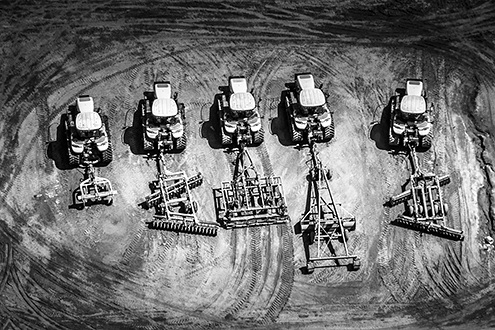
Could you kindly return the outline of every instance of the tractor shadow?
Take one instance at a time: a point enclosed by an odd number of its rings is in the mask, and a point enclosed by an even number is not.
[[[375,142],[375,146],[380,150],[392,151],[393,150],[389,144],[389,134],[391,115],[391,106],[392,98],[390,98],[389,102],[383,109],[381,114],[380,121],[375,121],[370,124],[369,138]]]
[[[122,140],[123,144],[128,145],[132,153],[136,155],[146,155],[150,152],[145,151],[143,145],[142,139],[143,133],[142,120],[141,116],[143,104],[144,104],[145,100],[140,100],[137,106],[137,110],[133,112],[132,119],[132,126],[123,126],[123,131]],[[124,125],[127,125],[127,119],[129,112],[127,112]]]
[[[66,138],[65,125],[67,114],[63,113],[60,118],[60,121],[56,129],[56,136],[55,140],[52,140],[47,143],[47,157],[54,161],[56,168],[60,170],[67,170],[75,168],[69,165],[68,152],[68,147]],[[50,128],[47,129],[50,130]]]
[[[201,128],[201,137],[207,139],[209,146],[213,149],[224,149],[224,145],[222,147],[220,130],[221,130],[219,117],[218,116],[218,106],[217,99],[223,95],[219,93],[215,95],[212,105],[209,107],[209,111],[208,120],[204,121],[202,117],[200,122]],[[221,90],[224,86],[219,87]]]
[[[272,119],[270,125],[270,132],[274,135],[276,135],[278,139],[280,144],[284,146],[296,146],[298,143],[293,142],[290,135],[290,124],[287,117],[285,106],[284,102],[287,91],[282,91],[280,101],[277,107],[277,116]]]

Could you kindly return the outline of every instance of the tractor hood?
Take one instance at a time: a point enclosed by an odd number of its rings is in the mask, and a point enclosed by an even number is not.
[[[176,103],[174,99],[168,98],[169,99],[163,98],[165,99],[156,99],[153,101],[152,108],[152,114],[157,117],[169,117],[177,115],[178,111],[178,108]]]
[[[321,106],[326,103],[325,97],[323,93],[320,89],[314,88],[310,89],[305,89],[301,90],[299,95],[299,99],[301,106],[306,107],[312,107]]]
[[[101,117],[100,117],[98,113],[94,112],[82,112],[78,114],[77,113],[76,122],[76,128],[77,130],[86,131],[100,129],[102,125]]]
[[[256,104],[255,105],[255,100],[252,94],[247,92],[238,92],[240,93],[235,93],[230,96],[230,101],[229,99],[230,107],[233,111],[240,111],[251,110],[255,108]]]
[[[406,95],[402,98],[400,106],[400,110],[405,113],[414,114],[420,115],[426,112],[426,103],[425,99],[421,96],[415,95]]]

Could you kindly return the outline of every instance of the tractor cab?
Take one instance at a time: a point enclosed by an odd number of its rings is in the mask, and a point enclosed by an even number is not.
[[[247,82],[245,77],[240,76],[238,77],[231,77],[229,80],[229,90],[230,94],[228,98],[230,111],[226,111],[226,119],[229,121],[243,121],[247,122],[252,126],[259,126],[261,123],[256,107],[256,103],[254,97],[247,89]]]
[[[150,124],[156,127],[161,127],[175,125],[180,124],[180,119],[178,115],[178,109],[177,104],[174,99],[169,98],[167,99],[156,99],[153,101],[151,114],[150,119]]]
[[[312,116],[313,117],[317,117],[324,114],[324,113],[328,112],[328,108],[326,104],[326,99],[324,94],[321,89],[315,88],[313,75],[309,74],[301,74],[296,76],[296,84],[298,92],[298,100],[297,104],[299,105],[296,109],[296,115],[304,117]]]
[[[76,102],[77,114],[75,120],[75,127],[76,129],[74,137],[79,140],[87,140],[92,141],[95,139],[101,144],[106,143],[106,139],[105,128],[103,124],[102,119],[98,112],[95,112],[93,98],[87,95],[83,95],[78,97]]]

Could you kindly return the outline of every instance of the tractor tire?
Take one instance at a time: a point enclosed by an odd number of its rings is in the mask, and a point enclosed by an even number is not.
[[[76,167],[78,166],[80,162],[80,158],[79,155],[74,155],[70,150],[68,153],[69,166],[72,167]]]
[[[221,140],[222,146],[228,146],[232,145],[233,141],[232,136],[227,133],[226,134],[223,130],[223,128],[221,128],[221,136],[222,142]]]
[[[154,149],[154,145],[153,141],[148,140],[144,134],[143,135],[143,150],[146,151],[152,151]]]
[[[431,148],[432,144],[433,135],[431,131],[428,135],[422,138],[420,144],[421,148],[425,151],[429,150]]]
[[[330,126],[325,128],[324,127],[323,136],[323,140],[326,142],[328,142],[332,140],[335,134],[335,129],[333,119],[332,122]]]
[[[259,145],[263,143],[264,139],[264,131],[262,128],[258,131],[253,133],[253,144],[255,145]]]
[[[103,152],[102,155],[102,162],[104,165],[108,165],[113,159],[113,150],[112,145],[109,141],[109,144],[108,149]]]
[[[104,126],[109,140],[110,140],[111,136],[111,133],[108,121],[108,117],[106,115],[102,115],[101,118],[102,122]]]
[[[297,142],[301,142],[303,139],[303,133],[296,128],[292,123],[291,125],[291,129],[292,141],[296,143]]]
[[[185,149],[186,148],[187,140],[186,136],[184,135],[181,136],[181,137],[176,140],[175,141],[175,149],[179,151],[181,151]]]
[[[398,146],[400,142],[400,138],[398,137],[390,130],[389,133],[389,146],[393,147]]]

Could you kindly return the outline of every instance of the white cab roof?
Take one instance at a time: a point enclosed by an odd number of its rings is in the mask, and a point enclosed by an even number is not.
[[[247,81],[245,77],[231,77],[233,78],[229,78],[229,87],[231,92],[234,93],[246,93],[247,91]]]
[[[426,103],[425,99],[421,96],[415,95],[405,95],[402,99],[401,101],[400,108],[402,112],[414,114],[421,114],[425,112],[426,110]]]
[[[178,112],[178,108],[176,103],[174,99],[168,98],[164,98],[162,99],[158,98],[153,101],[152,108],[152,114],[157,117],[167,117],[176,116]]]
[[[79,112],[93,112],[94,110],[94,103],[93,98],[87,95],[83,95],[85,96],[80,96],[78,97],[76,102]]]
[[[82,131],[95,130],[101,128],[102,124],[101,118],[98,113],[91,111],[93,112],[82,112],[77,114],[76,119],[76,127],[77,129]]]
[[[323,93],[320,89],[314,88],[310,89],[302,89],[300,92],[299,97],[299,101],[302,107],[313,107],[320,106],[324,105],[326,101],[325,97]]]
[[[235,111],[250,110],[254,109],[256,105],[255,100],[252,94],[247,92],[239,92],[231,95],[230,98],[229,102],[230,104],[230,108]]]

